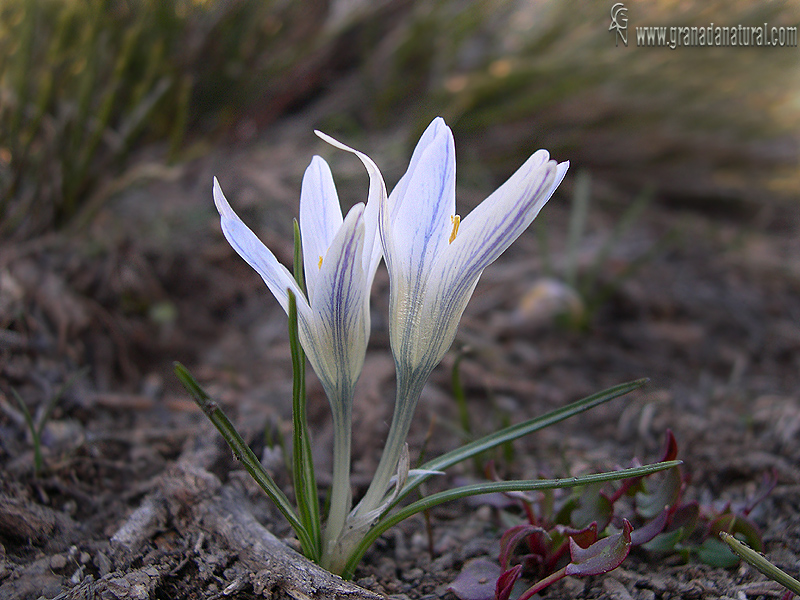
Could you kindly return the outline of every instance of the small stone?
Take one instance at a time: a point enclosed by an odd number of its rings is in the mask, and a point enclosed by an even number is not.
[[[67,557],[62,554],[55,554],[50,559],[50,568],[55,571],[59,571],[65,568],[67,564]]]
[[[446,570],[452,568],[455,563],[455,554],[451,552],[447,552],[442,554],[437,558],[433,562],[430,567],[430,571],[435,572],[441,572]]]
[[[603,590],[607,593],[610,600],[633,600],[632,596],[625,586],[619,581],[610,576],[603,579]]]
[[[577,597],[583,593],[585,589],[585,584],[583,580],[576,578],[571,577],[567,577],[562,580],[562,584],[566,592],[566,597]]]

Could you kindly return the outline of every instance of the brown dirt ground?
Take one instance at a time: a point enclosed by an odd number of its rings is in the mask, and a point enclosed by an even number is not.
[[[212,153],[159,179],[132,186],[100,212],[88,233],[0,248],[0,597],[10,600],[42,598],[246,598],[291,596],[279,578],[235,535],[227,535],[221,523],[243,518],[254,536],[260,531],[253,518],[293,547],[290,529],[247,476],[171,373],[171,361],[180,360],[192,369],[286,486],[282,454],[265,444],[265,430],[275,439],[288,433],[291,378],[285,316],[259,280],[223,241],[211,201],[211,175],[218,174],[234,206],[288,265],[290,219],[296,212],[301,173],[314,151],[330,157],[344,198],[358,198],[366,182],[356,161],[321,148],[303,123],[293,123],[247,147]],[[534,317],[520,303],[544,268],[537,236],[529,231],[485,275],[463,320],[456,345],[473,348],[462,368],[473,423],[479,431],[533,416],[622,381],[648,376],[652,382],[642,391],[514,444],[513,461],[499,459],[498,468],[507,476],[574,475],[658,457],[665,429],[673,429],[691,482],[686,495],[701,501],[744,501],[759,485],[763,474],[775,470],[779,484],[753,515],[764,534],[767,557],[796,577],[800,564],[800,247],[797,212],[780,204],[737,214],[671,207],[655,202],[616,247],[600,278],[606,283],[660,239],[673,234],[633,277],[618,286],[597,312],[588,331],[570,331]],[[496,558],[502,526],[492,508],[462,501],[432,511],[430,540],[422,518],[409,520],[374,544],[354,578],[362,587],[397,598],[455,598],[445,589],[470,557]],[[617,570],[605,576],[566,580],[546,590],[545,598],[777,598],[781,588],[746,566],[728,570],[636,552]],[[390,416],[394,372],[385,331],[387,276],[380,270],[374,288],[374,334],[355,405],[354,482],[359,492],[367,483]],[[425,389],[410,443],[413,455],[426,441],[429,456],[457,445],[457,413],[449,386],[452,351]],[[11,390],[16,390],[35,414],[76,371],[90,369],[60,396],[42,434],[45,470],[34,476],[32,445]],[[610,184],[602,183],[580,258],[586,266],[621,213]],[[322,390],[312,377],[308,390],[318,474],[326,482],[331,432]],[[553,246],[562,245],[569,207],[563,193],[545,211]],[[380,152],[398,142],[390,135],[361,143],[382,164]],[[385,178],[391,186],[401,172],[402,158],[390,159]],[[482,199],[481,192],[465,188],[458,201],[466,207]],[[310,597],[332,597],[329,592],[308,590]],[[563,261],[563,251],[555,247],[550,258]],[[219,515],[235,504],[237,517]]]

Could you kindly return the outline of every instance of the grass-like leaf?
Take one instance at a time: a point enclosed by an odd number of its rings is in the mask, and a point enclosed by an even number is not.
[[[732,551],[738,555],[749,564],[768,577],[784,586],[795,594],[800,595],[800,582],[770,562],[763,556],[740,542],[733,536],[725,532],[720,532],[720,538],[729,546]]]
[[[649,380],[645,378],[617,385],[540,416],[518,424],[507,427],[447,453],[424,464],[419,468],[421,472],[410,475],[406,484],[395,499],[390,508],[395,506],[412,491],[435,474],[481,453],[540,430],[626,394],[645,385]]]
[[[292,413],[293,429],[292,465],[295,494],[300,518],[313,540],[314,554],[307,557],[316,562],[320,560],[321,553],[321,533],[319,500],[307,421],[305,373],[305,354],[299,341],[297,305],[294,293],[289,289],[289,336],[292,359],[293,375],[293,408]],[[302,290],[304,286],[302,274],[302,251],[299,225],[295,219],[294,224],[294,276]]]
[[[15,389],[11,389],[13,395],[19,406],[31,435],[32,441],[34,448],[34,471],[37,475],[42,472],[44,465],[43,455],[41,449],[41,440],[44,429],[56,405],[64,393],[77,379],[85,374],[89,371],[89,367],[84,367],[71,375],[63,385],[54,393],[50,397],[44,409],[38,418],[38,422],[34,420],[32,415],[24,401]]]
[[[454,488],[433,494],[410,504],[391,515],[383,517],[367,534],[348,560],[342,576],[346,578],[351,577],[358,562],[369,547],[381,534],[397,524],[419,512],[426,510],[447,502],[470,496],[488,494],[497,492],[534,491],[577,487],[647,475],[680,465],[682,461],[670,461],[616,471],[574,477],[546,480],[524,480],[480,483]]]
[[[275,504],[287,520],[299,538],[304,554],[313,557],[315,545],[311,536],[299,518],[287,497],[277,485],[216,402],[206,393],[186,368],[180,362],[174,362],[174,368],[176,375],[201,409],[216,427],[237,457],[251,476]]]

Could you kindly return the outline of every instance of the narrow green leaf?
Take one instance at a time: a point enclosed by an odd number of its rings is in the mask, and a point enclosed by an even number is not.
[[[730,548],[734,552],[749,564],[768,577],[784,586],[795,594],[800,595],[800,582],[770,562],[763,556],[740,542],[733,536],[725,532],[720,532],[720,537]]]
[[[287,520],[298,536],[305,555],[313,555],[314,544],[308,532],[300,521],[287,497],[280,489],[215,401],[213,401],[189,372],[180,362],[174,362],[174,368],[176,375],[201,409],[216,427],[236,456],[242,463],[247,471],[275,504]]]
[[[293,481],[300,519],[309,532],[314,544],[314,555],[307,557],[316,562],[320,559],[322,546],[321,537],[320,508],[307,421],[305,371],[305,355],[299,340],[298,320],[296,296],[289,289],[289,335],[292,359],[293,375],[293,408],[292,412],[293,428]],[[299,227],[296,219],[294,225],[294,276],[300,288],[304,288],[302,273],[302,251]]]
[[[576,487],[624,479],[630,477],[644,476],[680,465],[682,461],[670,461],[611,472],[592,474],[583,476],[548,480],[526,480],[479,483],[455,488],[430,495],[408,505],[390,516],[383,517],[367,534],[348,559],[342,576],[346,578],[352,576],[354,570],[366,550],[381,534],[397,524],[419,512],[432,508],[446,502],[470,496],[488,494],[498,492],[535,491]]]
[[[646,384],[649,379],[639,379],[612,387],[530,420],[508,427],[451,451],[422,465],[420,469],[429,472],[410,475],[406,484],[390,507],[394,507],[412,491],[429,478],[433,476],[432,472],[441,471],[490,449],[545,428],[635,390]]]

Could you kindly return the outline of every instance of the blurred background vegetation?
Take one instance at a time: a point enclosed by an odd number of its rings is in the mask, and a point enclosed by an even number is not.
[[[184,162],[213,147],[248,140],[326,95],[337,95],[336,111],[311,126],[352,138],[362,131],[407,126],[409,146],[432,117],[440,113],[454,129],[468,176],[501,179],[539,146],[633,192],[654,184],[660,200],[740,211],[769,202],[796,202],[798,188],[798,135],[800,123],[800,48],[637,48],[633,29],[638,25],[799,25],[800,2],[636,0],[628,3],[629,46],[617,45],[609,28],[611,2],[553,0],[4,0],[0,6],[0,238],[20,241],[84,223],[105,200],[134,176],[146,150],[148,167]]]

